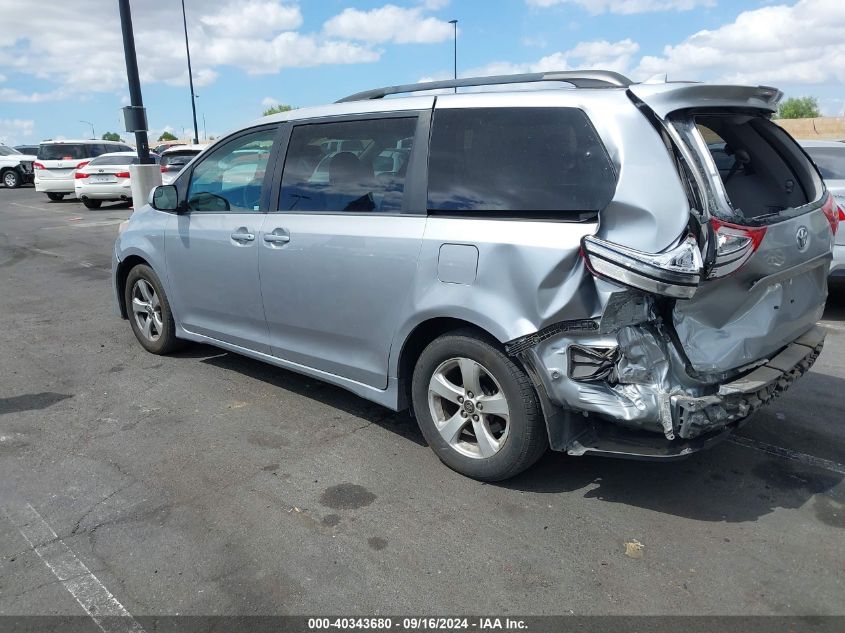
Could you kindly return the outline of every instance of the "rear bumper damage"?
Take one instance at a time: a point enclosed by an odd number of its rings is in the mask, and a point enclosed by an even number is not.
[[[708,447],[727,436],[759,408],[785,391],[813,365],[824,344],[825,331],[816,325],[769,358],[762,358],[733,372],[705,375],[695,372],[677,343],[677,336],[656,313],[649,296],[627,292],[612,295],[604,314],[613,314],[614,318],[561,323],[508,344],[507,351],[521,360],[536,385],[545,412],[552,449],[575,455],[600,454],[609,456],[657,459],[681,457]]]

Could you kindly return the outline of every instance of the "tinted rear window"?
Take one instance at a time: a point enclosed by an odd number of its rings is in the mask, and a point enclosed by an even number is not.
[[[165,166],[170,165],[175,165],[184,166],[194,158],[199,152],[199,150],[187,150],[183,152],[169,152],[161,157],[160,164]]]
[[[433,211],[472,212],[551,212],[570,213],[601,210],[611,201],[616,185],[616,173],[603,146],[585,113],[575,108],[473,108],[435,110],[429,161],[428,208]]]
[[[815,163],[824,179],[829,180],[845,180],[845,144],[842,148],[834,147],[804,147],[805,151],[808,153]]]
[[[90,161],[89,165],[95,166],[98,165],[112,165],[119,166],[137,164],[138,160],[137,156],[101,156]]]
[[[89,158],[99,153],[94,151],[97,147],[92,144],[42,144],[39,148],[37,158],[44,160],[69,160]]]

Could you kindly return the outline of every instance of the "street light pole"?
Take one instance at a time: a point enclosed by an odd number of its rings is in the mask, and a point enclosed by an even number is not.
[[[454,62],[454,79],[457,80],[457,25],[458,21],[459,20],[455,19],[448,22],[453,25],[454,29],[454,36],[453,40],[454,44],[454,54],[453,58]],[[455,95],[457,92],[457,86],[455,86],[454,91]]]
[[[127,75],[131,106],[134,110],[143,113],[143,103],[137,61],[129,0],[119,0],[119,6]],[[134,128],[139,161],[141,165],[155,164],[149,154],[149,148],[146,127],[144,124],[143,129]]]
[[[182,0],[183,23],[188,66],[189,84],[191,96],[191,100],[194,132],[193,143],[198,144],[198,130],[195,100],[194,86],[193,86],[191,62],[187,26],[185,7],[185,2]]]
[[[96,139],[96,136],[93,123],[88,121],[80,120],[78,121],[81,122],[91,126],[92,134],[92,139]]]

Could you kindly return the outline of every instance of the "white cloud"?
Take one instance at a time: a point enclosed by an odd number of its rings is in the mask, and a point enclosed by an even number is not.
[[[209,27],[212,33],[216,36],[240,38],[245,37],[266,37],[276,32],[294,30],[302,25],[303,19],[300,9],[295,5],[282,5],[273,0],[252,0],[247,2],[232,2],[213,14],[200,16],[200,22]]]
[[[366,11],[350,8],[345,9],[324,23],[324,32],[332,37],[374,43],[392,42],[397,43],[434,43],[453,38],[453,26],[446,21],[424,15],[424,7],[404,8],[389,4],[382,7]]]
[[[125,90],[126,76],[117,3],[88,0],[51,4],[49,11],[20,11],[19,0],[0,0],[0,69],[55,84],[56,88],[29,93],[19,88],[5,87],[0,93],[0,101],[33,102],[64,99],[71,95],[83,96],[95,92],[121,93]],[[201,87],[216,81],[219,66],[232,66],[252,74],[271,73],[287,67],[305,67],[326,64],[351,64],[377,61],[382,53],[368,41],[300,31],[304,18],[298,4],[285,0],[186,0],[195,86]],[[181,11],[178,2],[134,3],[133,21],[141,82],[188,85]],[[436,26],[423,17],[423,41],[429,41]],[[90,28],[91,15],[97,15],[97,28]]]
[[[642,78],[659,73],[667,73],[674,79],[688,78],[728,83],[817,84],[829,82],[845,83],[845,37],[845,5],[839,0],[801,0],[792,6],[784,5],[768,6],[741,13],[736,20],[717,29],[699,31],[679,44],[666,46],[661,56],[645,56],[634,72],[635,77]]]
[[[630,68],[634,57],[639,51],[639,45],[631,39],[626,39],[611,43],[604,40],[581,42],[571,49],[552,53],[533,62],[521,63],[513,63],[505,61],[498,61],[468,71],[466,76],[476,76],[583,69],[594,69],[611,70],[624,73]]]
[[[528,5],[539,7],[549,7],[564,4],[579,4],[592,14],[599,14],[608,12],[619,14],[630,14],[667,11],[687,11],[701,6],[710,8],[716,4],[715,0],[525,0]]]
[[[268,108],[278,105],[280,102],[279,100],[271,97],[266,97],[261,101],[261,105]]]
[[[0,140],[3,144],[12,145],[31,138],[34,132],[34,121],[30,119],[0,119]]]

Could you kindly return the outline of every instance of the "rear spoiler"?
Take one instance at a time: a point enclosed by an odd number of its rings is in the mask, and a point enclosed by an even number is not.
[[[711,85],[707,84],[682,82],[684,83],[652,83],[632,84],[628,89],[632,95],[649,107],[660,119],[665,119],[668,114],[678,110],[694,108],[727,108],[760,109],[775,113],[783,94],[778,88],[762,86]]]

